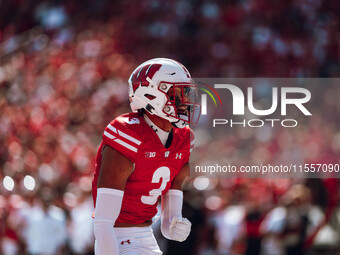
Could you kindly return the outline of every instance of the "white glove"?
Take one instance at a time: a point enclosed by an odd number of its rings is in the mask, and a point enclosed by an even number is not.
[[[177,217],[173,217],[170,224],[169,231],[170,238],[173,240],[181,242],[185,241],[189,235],[191,230],[191,223],[187,218]]]
[[[164,237],[168,239],[177,241],[181,242],[185,241],[190,233],[191,229],[191,222],[187,219],[182,217],[182,216],[183,192],[179,190],[171,189],[162,197],[162,209],[161,220],[162,218],[161,227],[161,231]]]

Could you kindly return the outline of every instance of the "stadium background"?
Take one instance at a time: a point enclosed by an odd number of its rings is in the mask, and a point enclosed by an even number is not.
[[[93,208],[90,194],[94,158],[104,127],[116,115],[129,111],[127,92],[127,79],[132,70],[141,62],[154,57],[167,57],[176,59],[188,67],[193,77],[340,77],[340,1],[305,0],[287,1],[244,0],[214,1],[210,0],[192,1],[177,0],[173,1],[89,1],[41,1],[1,0],[0,5],[0,236],[0,253],[8,255],[48,251],[52,254],[91,254],[93,242],[91,216]],[[165,254],[339,254],[340,217],[338,179],[195,179],[186,186],[184,213],[193,223],[193,230],[189,240],[182,244],[165,241],[154,229]],[[340,88],[325,86],[325,93],[313,95],[315,102],[312,112],[317,121],[293,132],[282,131],[264,142],[255,134],[231,134],[221,141],[211,143],[209,151],[222,150],[244,158],[262,158],[267,163],[280,156],[289,160],[297,155],[305,162],[339,163],[340,149]]]

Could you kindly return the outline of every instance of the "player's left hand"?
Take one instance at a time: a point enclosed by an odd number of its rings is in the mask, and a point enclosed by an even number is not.
[[[172,240],[178,241],[181,242],[185,241],[189,235],[191,230],[191,223],[188,219],[180,217],[173,217],[171,222],[170,225],[170,233],[169,233]]]

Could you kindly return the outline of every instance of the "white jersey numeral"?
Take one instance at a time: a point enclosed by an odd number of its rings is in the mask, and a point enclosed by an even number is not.
[[[141,199],[142,203],[150,205],[154,205],[157,201],[162,192],[165,188],[167,184],[170,180],[170,169],[167,167],[164,166],[159,168],[153,173],[152,183],[159,183],[161,178],[162,178],[161,186],[157,189],[154,189],[149,192],[149,196],[142,196]]]

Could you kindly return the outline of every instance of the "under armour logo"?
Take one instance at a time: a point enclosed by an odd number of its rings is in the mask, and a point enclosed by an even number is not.
[[[125,241],[122,241],[121,244],[122,245],[126,244],[124,243],[131,244],[130,240],[129,239]]]
[[[181,159],[182,153],[176,153],[176,159]]]

